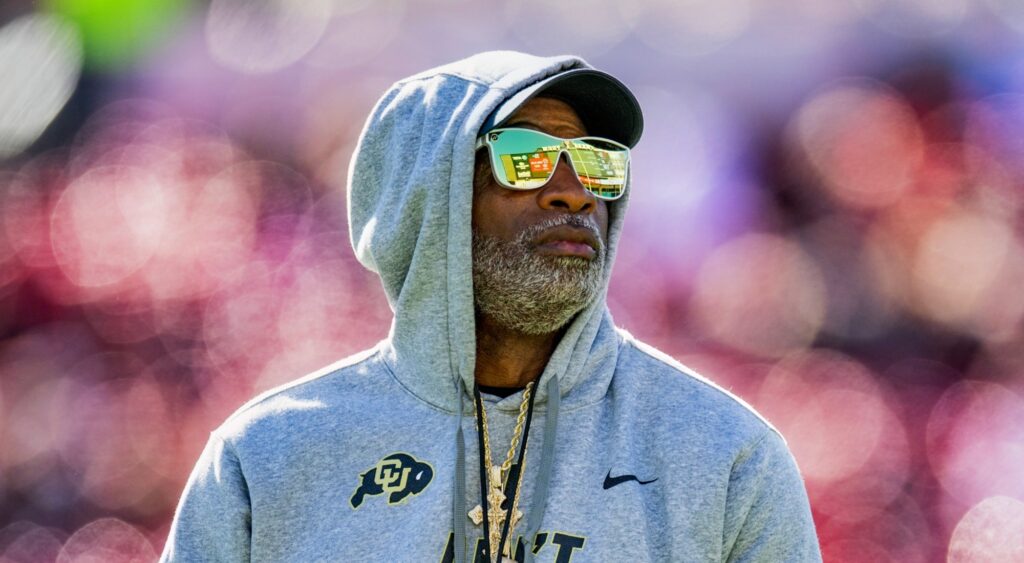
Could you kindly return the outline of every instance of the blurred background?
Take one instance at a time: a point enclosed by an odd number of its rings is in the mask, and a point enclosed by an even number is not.
[[[391,81],[481,50],[511,48],[542,54],[576,53],[633,87],[645,110],[648,128],[634,155],[634,190],[609,302],[618,323],[749,401],[784,432],[805,477],[825,559],[831,562],[1024,561],[1024,3],[1017,0],[586,0],[489,2],[462,0],[5,0],[0,6],[0,562],[153,561],[161,550],[179,494],[210,430],[252,395],[360,350],[385,337],[390,317],[378,280],[353,260],[344,213],[344,181],[351,151],[369,109]]]

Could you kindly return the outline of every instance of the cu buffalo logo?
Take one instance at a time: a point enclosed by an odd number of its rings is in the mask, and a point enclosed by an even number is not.
[[[355,509],[362,504],[366,496],[388,495],[387,500],[388,505],[403,504],[410,496],[419,494],[426,488],[433,478],[434,470],[428,463],[419,461],[406,453],[394,453],[383,458],[375,465],[361,474],[360,483],[350,499],[351,506]]]

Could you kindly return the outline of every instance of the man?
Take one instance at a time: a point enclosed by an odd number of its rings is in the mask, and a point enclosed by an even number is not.
[[[643,121],[635,98],[620,82],[573,57],[540,58],[513,52],[485,53],[399,81],[384,95],[371,114],[354,155],[349,178],[350,235],[359,261],[380,275],[395,317],[388,337],[374,349],[253,399],[213,432],[179,505],[162,560],[357,561],[737,561],[820,561],[805,490],[791,456],[775,430],[739,400],[614,327],[604,299],[629,193],[629,151],[639,139]]]

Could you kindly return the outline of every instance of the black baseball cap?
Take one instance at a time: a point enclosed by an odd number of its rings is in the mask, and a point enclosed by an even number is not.
[[[528,100],[539,95],[559,99],[570,105],[577,113],[586,127],[588,135],[603,137],[619,142],[631,148],[635,146],[641,137],[643,126],[642,110],[633,93],[620,81],[607,73],[593,69],[572,69],[547,78],[520,90],[501,104],[485,121],[481,129],[483,133],[502,126],[515,111]]]

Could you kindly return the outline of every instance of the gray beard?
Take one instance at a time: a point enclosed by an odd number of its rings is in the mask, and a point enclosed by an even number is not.
[[[507,329],[530,335],[550,334],[566,325],[573,317],[596,299],[603,288],[605,248],[602,243],[593,259],[569,256],[547,256],[535,254],[531,243],[543,230],[564,224],[593,229],[592,225],[574,216],[566,215],[526,229],[514,241],[504,241],[493,237],[478,235],[474,230],[472,243],[474,295],[476,308],[492,322]]]

